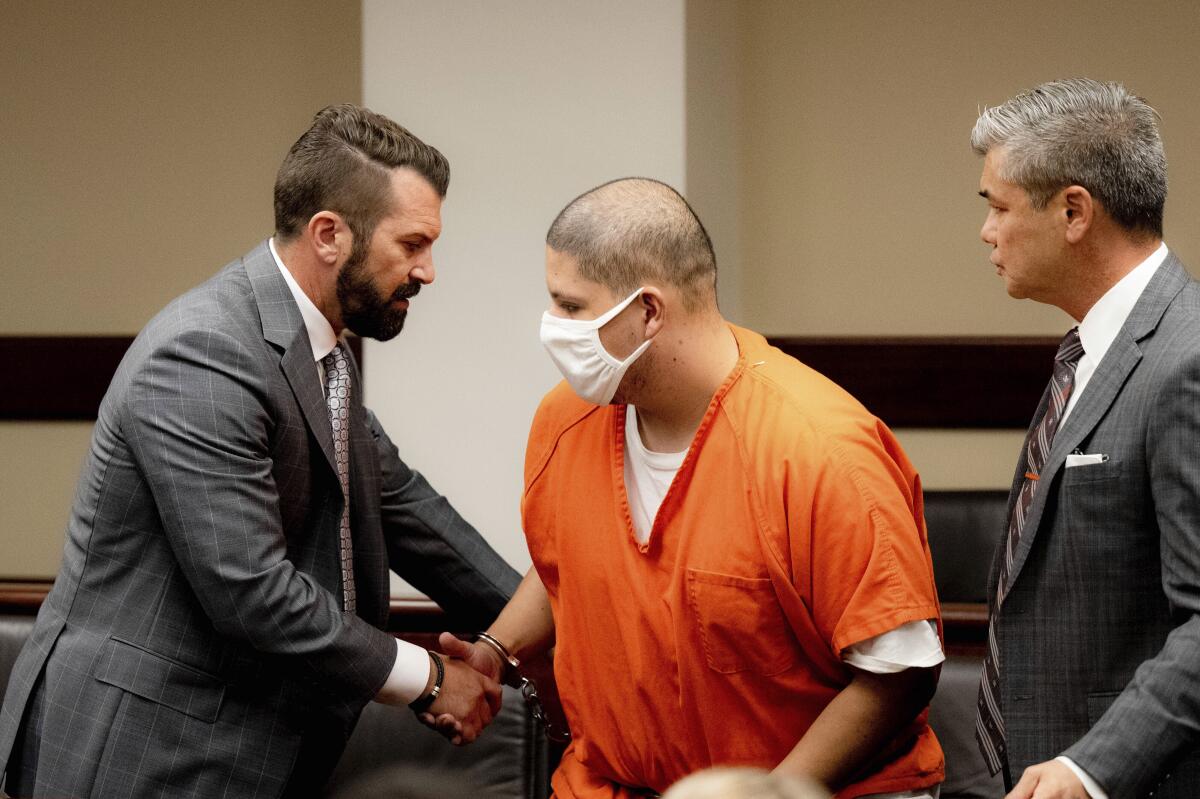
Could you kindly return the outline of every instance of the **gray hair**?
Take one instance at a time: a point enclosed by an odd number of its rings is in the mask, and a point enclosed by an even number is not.
[[[1047,82],[981,113],[971,134],[971,146],[981,156],[994,149],[1002,149],[1005,156],[999,177],[1025,189],[1033,206],[1041,210],[1060,189],[1076,184],[1088,190],[1104,207],[1112,218],[1126,230],[1148,232],[1161,238],[1163,214],[1167,188],[1165,155],[1157,123],[1160,116],[1152,107],[1117,83],[1080,78]]]
[[[546,243],[552,249],[576,259],[581,277],[600,284],[619,294],[631,293],[649,278],[677,287],[681,292],[685,309],[694,312],[708,305],[715,306],[716,261],[710,238],[694,211],[680,194],[665,183],[647,178],[624,178],[603,184],[577,197],[560,212],[547,233]]]

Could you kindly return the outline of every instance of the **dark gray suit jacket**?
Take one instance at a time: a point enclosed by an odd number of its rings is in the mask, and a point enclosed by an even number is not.
[[[1153,277],[1054,440],[1014,559],[1010,592],[1001,609],[996,630],[1001,657],[1001,697],[1014,779],[1028,766],[1065,753],[1093,776],[1113,799],[1132,797],[1200,797],[1200,530],[1200,287],[1172,254]],[[1065,468],[1066,456],[1076,451],[1109,455],[1105,463]],[[1026,469],[1024,447],[1010,494],[1010,513]],[[999,554],[989,580],[989,591],[995,592]],[[1042,416],[1047,400],[1045,396],[1035,419]]]
[[[351,514],[358,615],[342,613],[338,529],[342,506],[326,403],[301,315],[265,243],[171,304],[149,323],[126,354],[103,401],[69,520],[63,565],[10,679],[0,719],[0,774],[33,697],[40,722],[24,731],[39,747],[36,794],[74,796],[279,796],[294,769],[303,767],[317,784],[336,761],[361,709],[383,685],[395,658],[395,643],[386,632],[389,566],[469,625],[484,627],[504,605],[520,578],[417,472],[410,470],[355,390],[351,412]]]

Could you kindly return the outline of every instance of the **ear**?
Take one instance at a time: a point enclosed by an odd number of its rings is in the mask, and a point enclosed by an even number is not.
[[[1094,222],[1097,209],[1095,201],[1088,190],[1081,186],[1073,185],[1062,190],[1059,211],[1065,218],[1065,232],[1067,243],[1076,244],[1082,241]]]
[[[652,339],[662,328],[665,321],[666,306],[663,293],[659,288],[652,286],[646,286],[639,298],[646,339]]]
[[[312,216],[306,226],[306,234],[319,260],[331,266],[338,266],[344,257],[348,257],[353,245],[353,236],[348,226],[339,214],[331,211],[321,211]]]

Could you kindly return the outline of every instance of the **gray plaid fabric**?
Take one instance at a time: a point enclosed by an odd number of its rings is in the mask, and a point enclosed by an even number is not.
[[[87,797],[270,797],[314,794],[332,769],[363,705],[376,694],[395,660],[395,642],[380,629],[387,620],[389,566],[452,612],[464,627],[487,626],[520,579],[421,476],[406,466],[373,415],[352,395],[348,409],[349,503],[357,613],[343,613],[339,529],[345,500],[337,469],[329,413],[300,313],[265,243],[167,307],[142,330],[124,358],[103,401],[69,520],[61,570],[12,673],[0,715],[0,774],[12,762],[7,790],[25,795]]]
[[[1173,799],[1200,796],[1200,492],[1200,288],[1173,255],[1158,269],[1072,410],[1053,437],[1013,555],[1002,610],[991,618],[1001,666],[998,683],[1008,761],[1015,780],[1026,767],[1065,754],[1097,780],[1113,799],[1153,795]],[[1028,472],[1028,439],[1016,468],[1009,501],[1011,516]],[[994,608],[1006,547],[1000,540],[989,580],[989,604]],[[1065,468],[1066,456],[1076,451],[1109,456],[1103,463]],[[1033,418],[1041,419],[1052,399],[1048,390]]]

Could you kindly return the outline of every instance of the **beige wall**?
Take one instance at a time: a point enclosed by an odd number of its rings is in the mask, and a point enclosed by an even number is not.
[[[1194,76],[1200,74],[1200,12],[1193,3],[1157,0],[1140,3],[1021,0],[1002,4],[945,0],[820,2],[688,0],[688,194],[713,233],[721,269],[722,303],[727,316],[770,335],[1061,335],[1072,322],[1057,309],[1008,299],[978,237],[985,205],[976,195],[981,164],[967,142],[979,109],[1048,79],[1080,75],[1124,82],[1160,110],[1171,179],[1166,222],[1166,241],[1195,269],[1200,269],[1200,152],[1192,145],[1200,131]],[[928,488],[1007,488],[1022,438],[1022,431],[897,430]]]
[[[742,321],[767,333],[799,335],[1061,334],[1070,323],[1058,310],[1007,299],[977,236],[985,208],[977,193],[980,162],[969,149],[968,136],[979,109],[1049,78],[1078,75],[1123,81],[1161,111],[1171,178],[1166,240],[1195,268],[1200,269],[1200,151],[1192,145],[1200,131],[1200,110],[1193,76],[1200,74],[1200,13],[1194,3],[1154,0],[1141,3],[1020,0],[1001,4],[947,0],[894,3],[872,1],[719,3],[714,0],[691,0],[688,16],[712,15],[714,6],[733,20],[737,81],[729,97],[740,109],[739,180],[729,203],[740,202],[736,274]],[[728,52],[715,52],[710,63],[730,62]],[[689,53],[689,76],[697,74],[693,66],[700,53]],[[689,150],[689,181],[697,166]]]
[[[64,533],[77,476],[87,450],[92,427],[90,423],[63,422],[26,424],[6,422],[0,425],[0,497],[0,579],[53,576],[61,559]]]
[[[746,208],[745,181],[741,164],[743,148],[753,146],[753,128],[745,124],[746,15],[739,4],[725,0],[687,0],[686,13],[686,195],[712,239],[718,265],[718,301],[725,318],[743,324],[743,285],[746,281],[742,215]]]
[[[539,343],[538,326],[547,302],[544,267],[544,234],[558,211],[577,194],[614,177],[645,174],[679,186],[684,182],[684,1],[613,0],[602,4],[581,0],[548,4],[537,0],[460,0],[447,6],[406,0],[367,0],[364,4],[364,100],[400,120],[446,153],[454,173],[443,211],[444,232],[434,249],[438,278],[413,301],[404,333],[391,343],[367,342],[366,397],[410,464],[424,473],[517,569],[526,569],[530,561],[519,519],[524,453],[530,421],[542,395],[561,379]]]
[[[317,109],[329,103],[360,100],[361,9],[358,0],[267,0],[251,3],[111,0],[96,4],[6,2],[0,36],[0,219],[6,220],[0,312],[0,335],[133,334],[169,299],[196,284],[271,232],[271,190],[278,163]],[[0,497],[0,577],[53,574],[58,563],[71,495],[91,425],[0,423],[0,427]]]

